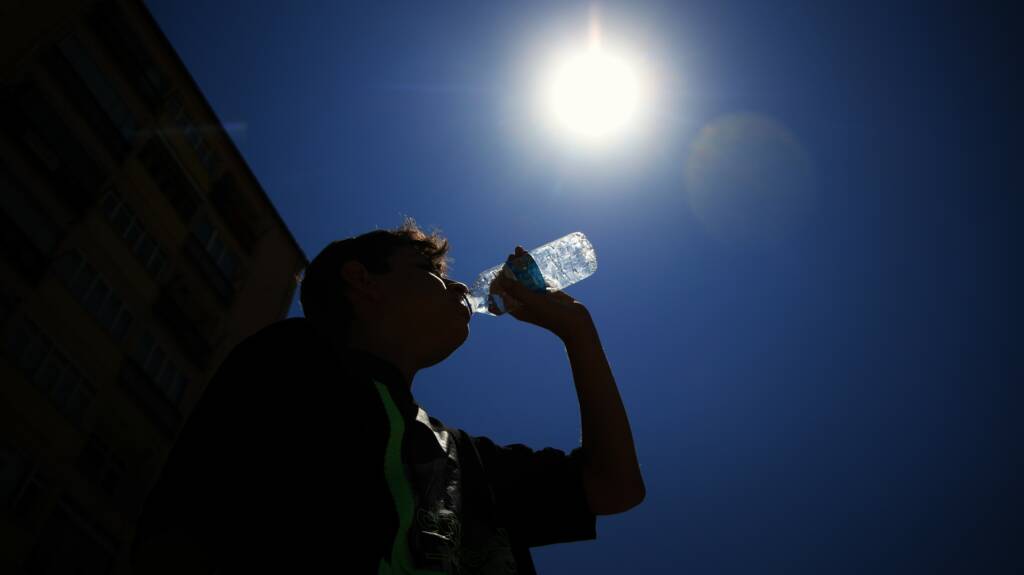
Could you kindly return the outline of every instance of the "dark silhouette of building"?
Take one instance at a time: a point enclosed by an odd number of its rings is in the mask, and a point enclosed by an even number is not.
[[[217,365],[236,342],[288,314],[298,275],[308,261],[170,44],[140,0],[30,2],[17,0],[0,4],[0,264],[0,534],[0,573],[128,573],[127,556],[135,521],[177,435]]]

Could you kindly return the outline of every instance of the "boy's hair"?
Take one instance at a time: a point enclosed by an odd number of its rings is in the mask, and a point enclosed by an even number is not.
[[[344,263],[351,260],[359,261],[371,273],[382,274],[390,271],[388,259],[396,249],[405,246],[412,246],[429,259],[441,275],[447,273],[449,242],[435,231],[428,235],[419,228],[413,218],[407,216],[399,229],[377,230],[357,236],[331,242],[318,254],[306,268],[300,283],[300,304],[305,317],[326,333],[347,341],[349,328],[354,316],[352,307],[346,295],[349,287],[340,274]]]

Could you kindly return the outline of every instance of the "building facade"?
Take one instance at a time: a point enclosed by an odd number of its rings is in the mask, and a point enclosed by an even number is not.
[[[127,555],[136,519],[180,429],[220,361],[238,341],[288,314],[298,277],[308,260],[141,0],[63,1],[4,2],[0,13],[0,351],[0,573],[128,573]]]

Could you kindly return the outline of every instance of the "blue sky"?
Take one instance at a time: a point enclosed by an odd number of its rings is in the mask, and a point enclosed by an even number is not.
[[[1023,527],[1010,491],[1021,449],[1014,437],[1009,336],[1009,214],[1000,111],[1010,108],[1003,86],[1010,74],[1006,14],[930,3],[662,2],[601,3],[602,31],[646,64],[654,83],[645,128],[598,151],[553,138],[528,105],[535,69],[547,62],[552,45],[584,39],[591,4],[575,2],[407,2],[146,2],[309,258],[332,240],[399,224],[406,213],[426,228],[439,227],[453,244],[453,277],[468,282],[520,244],[529,249],[576,230],[586,233],[598,251],[599,271],[566,291],[589,306],[628,410],[647,487],[647,501],[624,515],[599,518],[597,540],[533,550],[542,572],[820,573],[1012,572],[1024,565],[1010,533]],[[445,362],[418,375],[412,390],[424,408],[447,423],[496,441],[570,450],[580,443],[578,406],[564,349],[553,335],[512,319],[477,316],[468,342]]]

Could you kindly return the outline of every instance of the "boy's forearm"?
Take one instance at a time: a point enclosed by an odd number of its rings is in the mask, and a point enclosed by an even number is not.
[[[618,513],[639,504],[645,496],[645,489],[639,466],[628,418],[593,321],[562,338],[568,354],[580,406],[584,452],[588,455],[584,470],[584,480],[593,510],[597,514]]]

